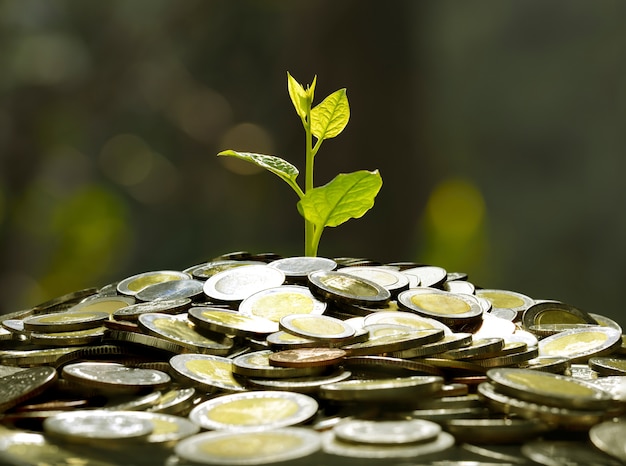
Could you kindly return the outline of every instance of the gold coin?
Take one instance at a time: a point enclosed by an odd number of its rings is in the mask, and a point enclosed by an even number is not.
[[[573,362],[586,362],[590,357],[597,356],[602,356],[614,352],[621,345],[622,339],[622,333],[616,330],[608,327],[594,327],[589,329],[578,329],[565,331],[551,336],[539,341],[539,356],[547,356],[566,357]]]
[[[282,367],[293,368],[322,366],[326,367],[340,364],[344,359],[347,353],[343,350],[338,348],[321,348],[302,348],[286,350],[270,354],[268,358],[271,365]]]

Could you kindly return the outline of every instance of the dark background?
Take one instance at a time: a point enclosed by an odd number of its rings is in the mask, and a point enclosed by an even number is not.
[[[271,173],[239,174],[253,167],[229,162],[214,155],[227,148],[279,155],[304,170],[304,135],[287,93],[286,71],[306,85],[317,75],[316,103],[338,88],[347,87],[352,115],[344,134],[325,142],[316,160],[316,185],[325,183],[340,172],[380,168],[384,184],[373,209],[362,218],[324,232],[319,255],[369,257],[380,261],[413,260],[467,272],[477,286],[514,290],[536,298],[555,298],[626,324],[623,284],[626,278],[625,152],[626,146],[626,3],[617,0],[435,1],[343,1],[84,0],[0,0],[0,312],[15,311],[83,287],[98,286],[149,270],[182,269],[230,251],[275,252],[285,256],[303,254],[303,223],[295,208],[295,193]]]

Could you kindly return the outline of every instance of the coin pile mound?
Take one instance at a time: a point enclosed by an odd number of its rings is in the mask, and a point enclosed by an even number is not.
[[[431,465],[478,464],[609,465],[626,463],[626,347],[620,326],[605,316],[588,313],[566,303],[533,299],[515,291],[479,288],[470,282],[466,274],[448,272],[440,267],[404,262],[381,264],[365,259],[294,257],[239,252],[224,255],[182,271],[162,270],[138,274],[101,288],[81,290],[3,317],[0,338],[0,464],[170,465],[331,464],[405,463]]]

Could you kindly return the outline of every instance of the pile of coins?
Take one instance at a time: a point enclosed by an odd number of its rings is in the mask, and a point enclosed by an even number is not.
[[[620,325],[605,316],[589,313],[562,302],[533,299],[515,291],[479,288],[463,273],[449,272],[440,267],[407,262],[381,264],[371,260],[347,258],[289,257],[241,252],[223,255],[181,271],[164,270],[141,273],[103,287],[81,290],[3,317],[0,333],[0,464],[137,465],[366,464],[481,465],[498,464],[531,465],[626,464],[626,346]]]

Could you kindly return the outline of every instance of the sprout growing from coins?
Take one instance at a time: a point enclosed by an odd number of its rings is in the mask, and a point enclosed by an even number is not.
[[[345,88],[335,91],[314,107],[312,107],[316,82],[316,78],[305,88],[287,72],[289,95],[296,111],[302,122],[305,132],[305,159],[306,163],[304,189],[296,182],[299,172],[298,168],[280,157],[255,153],[227,150],[220,152],[218,156],[232,156],[255,164],[275,174],[288,184],[298,196],[297,209],[304,219],[305,227],[305,256],[316,256],[322,233],[325,227],[335,227],[352,218],[361,218],[374,204],[374,200],[382,185],[382,179],[377,169],[373,171],[361,170],[347,174],[341,173],[325,185],[314,187],[314,164],[315,158],[323,142],[340,134],[349,122],[350,110]]]

